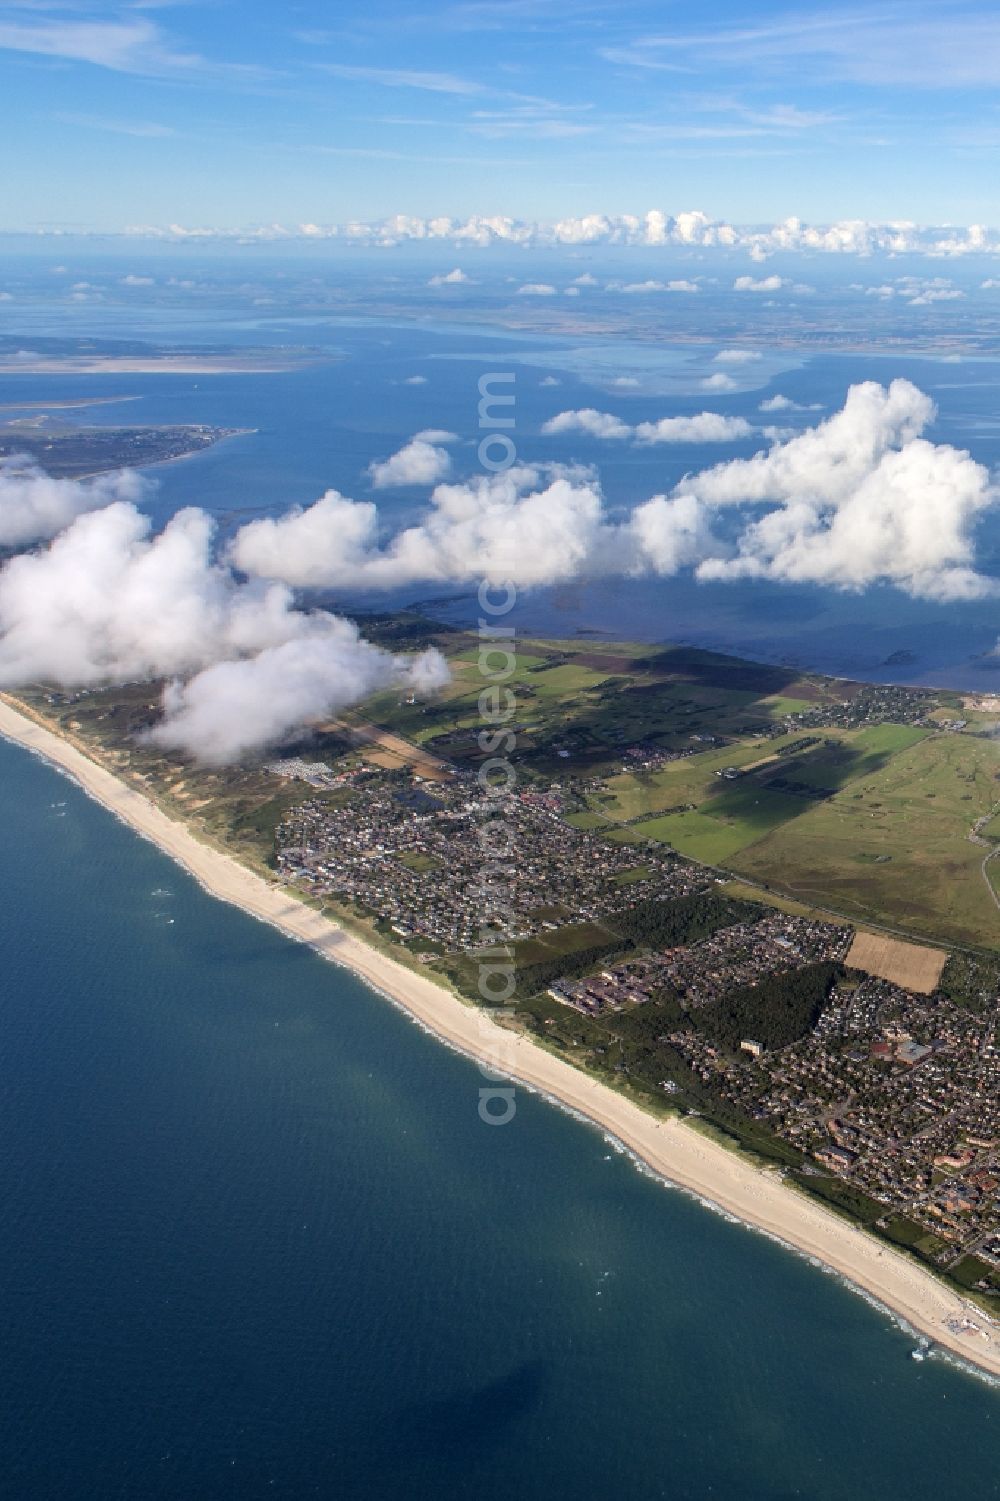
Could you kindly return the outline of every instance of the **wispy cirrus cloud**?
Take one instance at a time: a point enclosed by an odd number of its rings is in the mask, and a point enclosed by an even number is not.
[[[331,77],[394,88],[416,89],[433,93],[464,97],[483,95],[491,92],[483,84],[451,73],[411,69],[385,68],[327,62],[315,65]]]
[[[534,109],[515,111],[475,111],[465,127],[470,132],[487,138],[502,139],[512,136],[527,135],[534,139],[569,139],[592,134],[600,127],[596,124],[583,121],[554,117],[543,110]]]
[[[115,71],[141,73],[170,69],[199,67],[205,61],[196,54],[177,51],[170,45],[161,29],[150,21],[140,18],[117,21],[61,19],[40,21],[0,20],[0,49],[34,55],[92,64]]]
[[[95,130],[142,139],[163,139],[175,137],[178,132],[172,127],[157,123],[138,120],[116,119],[82,113],[58,112],[51,117],[59,123],[81,128]]]
[[[966,5],[893,4],[784,13],[752,24],[680,30],[641,36],[625,46],[604,49],[604,59],[640,69],[697,73],[712,68],[753,69],[758,79],[786,74],[791,66],[813,80],[846,81],[868,85],[935,89],[997,86],[1000,81],[1000,16]]]
[[[61,14],[55,19],[50,18],[51,7],[29,7],[7,4],[0,7],[0,51],[91,65],[119,73],[158,77],[226,74],[247,79],[266,77],[271,70],[262,66],[213,61],[194,51],[182,50],[159,25],[134,12],[112,20],[83,18]]]

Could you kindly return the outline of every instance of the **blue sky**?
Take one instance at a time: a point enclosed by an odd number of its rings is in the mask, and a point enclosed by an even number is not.
[[[282,4],[260,0],[138,0],[123,5],[77,0],[0,0],[0,106],[4,126],[2,228],[118,229],[137,224],[339,223],[393,214],[504,214],[545,220],[569,214],[695,208],[742,223],[770,222],[794,213],[818,222],[844,218],[1000,224],[996,183],[1000,132],[1000,11],[986,4],[844,4],[818,9],[720,0],[711,7],[647,0],[428,0]]]

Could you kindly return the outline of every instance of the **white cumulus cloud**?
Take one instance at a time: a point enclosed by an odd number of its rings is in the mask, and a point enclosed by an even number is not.
[[[363,641],[353,624],[321,611],[298,611],[285,584],[257,580],[239,583],[228,566],[213,559],[214,522],[195,507],[181,511],[154,537],[150,520],[128,502],[119,501],[77,519],[42,551],[15,557],[0,570],[0,682],[8,687],[39,680],[77,687],[142,679],[171,679],[155,738],[207,762],[222,762],[255,753],[391,681],[404,680],[413,665]],[[419,665],[420,680],[427,684],[444,669],[435,656]]]
[[[79,515],[105,506],[114,501],[137,501],[149,488],[147,481],[133,471],[123,470],[82,480],[51,477],[29,456],[14,455],[0,459],[0,547],[19,548],[53,537]]]
[[[782,277],[775,275],[756,279],[748,275],[741,275],[736,278],[733,284],[733,290],[758,293],[765,293],[781,290],[787,283]]]
[[[597,439],[630,439],[643,444],[724,442],[749,436],[753,429],[745,419],[706,411],[689,416],[670,417],[631,425],[614,415],[591,408],[562,411],[542,425],[541,432],[546,435],[558,435],[570,432],[578,432]]]
[[[418,433],[402,448],[385,460],[372,462],[368,469],[373,488],[378,489],[400,486],[433,485],[446,477],[451,469],[451,457],[442,444],[456,442],[456,435],[442,430],[430,429]]]
[[[818,403],[802,404],[782,394],[778,393],[761,401],[757,410],[763,413],[769,413],[783,411],[815,411],[822,410],[822,405]]]
[[[886,389],[870,381],[851,388],[841,412],[750,459],[730,461],[685,478],[677,489],[711,507],[770,503],[774,509],[743,527],[734,556],[705,559],[698,570],[702,578],[769,577],[860,589],[876,581],[888,581],[916,595],[945,599],[973,597],[993,592],[994,586],[974,569],[974,528],[980,514],[997,500],[987,471],[963,451],[929,442],[921,435],[936,415],[933,401],[906,380],[896,380]]]
[[[311,507],[273,522],[253,522],[235,535],[230,556],[241,571],[298,585],[369,588],[390,588],[417,581],[467,582],[484,577],[497,584],[510,577],[526,588],[574,578],[591,566],[596,533],[603,530],[602,498],[596,480],[586,472],[553,466],[544,472],[532,466],[515,466],[504,473],[436,487],[424,517],[379,546],[375,506],[351,501],[333,492]]]
[[[729,392],[737,389],[737,382],[728,374],[719,370],[701,381],[702,388],[709,391],[724,392]]]
[[[319,629],[251,656],[216,663],[186,681],[172,682],[164,692],[164,719],[147,736],[153,743],[187,753],[208,764],[228,764],[287,740],[291,734],[393,683],[407,684],[425,695],[445,684],[449,674],[443,657],[435,651],[424,652],[410,665],[362,639],[352,622],[326,615]]]
[[[714,363],[738,366],[761,361],[763,357],[760,352],[741,348],[725,348],[718,351],[714,357]]]
[[[295,237],[313,240],[327,238],[386,249],[410,242],[448,243],[457,247],[610,245],[631,247],[742,251],[757,265],[777,253],[893,257],[909,255],[943,259],[1000,254],[1000,233],[981,224],[936,226],[897,221],[879,222],[854,219],[812,225],[794,215],[768,226],[734,224],[693,209],[672,214],[652,208],[643,213],[590,214],[553,221],[518,220],[506,215],[472,215],[465,219],[396,214],[382,220],[325,225],[303,223],[290,228],[278,223],[235,228],[173,225],[132,225],[125,232],[133,237],[184,242],[211,239],[248,243],[281,242]]]
[[[869,381],[851,388],[841,411],[794,435],[778,427],[764,432],[771,445],[750,459],[733,459],[685,476],[672,492],[638,505],[624,522],[608,515],[596,475],[586,470],[521,465],[500,476],[439,485],[423,518],[381,543],[376,509],[331,492],[312,508],[243,528],[233,543],[233,561],[246,572],[301,585],[377,588],[421,581],[513,580],[524,588],[594,575],[664,572],[695,565],[701,578],[768,577],[859,589],[883,581],[916,595],[947,600],[993,593],[996,586],[975,570],[975,529],[980,515],[998,499],[986,470],[964,452],[922,436],[936,413],[932,401],[909,382],[899,379],[886,388]],[[746,435],[750,425],[712,412],[631,426],[612,414],[584,409],[558,414],[546,430],[641,442],[718,441]],[[714,522],[725,511],[730,518],[722,541]]]
[[[634,432],[638,442],[646,444],[669,443],[702,443],[727,442],[748,437],[753,430],[750,424],[743,418],[705,411],[698,414],[661,419],[655,422],[645,422],[637,425]]]
[[[605,439],[625,439],[631,437],[634,431],[632,426],[612,414],[601,412],[592,408],[563,411],[545,422],[540,431],[545,435],[558,435],[570,432],[579,432],[591,437]]]

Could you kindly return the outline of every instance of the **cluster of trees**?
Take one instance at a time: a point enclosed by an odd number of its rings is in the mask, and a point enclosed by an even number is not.
[[[722,1047],[735,1052],[744,1039],[754,1039],[770,1050],[787,1046],[808,1034],[818,1021],[836,981],[844,975],[843,967],[831,962],[818,962],[784,973],[767,976],[756,985],[739,987],[714,1004],[688,1009],[677,995],[667,989],[647,1004],[618,1013],[608,1023],[609,1030],[627,1048],[654,1059],[661,1070],[677,1058],[667,1039],[670,1033],[694,1027]]]
[[[634,944],[615,936],[604,943],[595,944],[566,954],[555,955],[550,959],[516,966],[517,997],[526,998],[546,990],[559,978],[575,979],[590,973],[602,963],[614,962],[632,952]]]
[[[617,962],[641,951],[686,946],[736,923],[758,921],[763,914],[761,906],[730,899],[710,891],[672,899],[644,899],[601,920],[613,933],[606,943],[599,943],[548,959],[517,967],[517,996],[525,998],[545,990],[556,980],[581,978],[601,965]]]
[[[979,955],[955,950],[950,956],[945,966],[940,983],[940,989],[955,1003],[976,1014],[983,1014],[995,1005],[994,998],[1000,990],[1000,956]]]
[[[689,1013],[690,1021],[710,1039],[731,1051],[737,1051],[742,1040],[753,1039],[769,1050],[785,1047],[808,1035],[819,1020],[834,984],[844,973],[843,966],[830,962],[815,962],[787,972],[765,976],[757,985],[735,988],[713,1005],[696,1008]]]
[[[440,643],[440,636],[448,634],[457,634],[457,627],[435,621],[415,611],[387,612],[357,612],[341,611],[357,624],[366,638],[387,649],[421,650]]]
[[[737,901],[710,891],[667,900],[653,898],[639,901],[605,920],[636,947],[659,949],[687,946],[710,936],[718,930],[741,923],[756,922],[763,916],[764,910],[760,905]]]

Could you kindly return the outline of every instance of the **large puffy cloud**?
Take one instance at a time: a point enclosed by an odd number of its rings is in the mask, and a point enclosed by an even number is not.
[[[709,512],[692,495],[657,496],[636,508],[624,529],[629,539],[625,554],[629,559],[632,572],[650,571],[669,576],[698,563],[707,556],[719,550],[720,542],[712,535]]]
[[[397,533],[384,547],[377,544],[377,513],[371,503],[353,502],[332,491],[310,508],[291,512],[280,518],[252,523],[235,534],[229,556],[240,571],[301,586],[391,588],[413,582],[466,582],[482,578],[498,583],[510,578],[523,587],[561,582],[592,570],[595,560],[620,541],[620,532],[605,524],[602,496],[595,477],[584,471],[552,466],[544,472],[532,466],[515,466],[505,473],[437,487],[422,521]]]
[[[14,558],[0,574],[0,681],[8,683],[42,679],[69,685],[89,685],[107,681],[162,676],[192,671],[228,652],[250,650],[293,637],[298,630],[287,589],[255,583],[239,589],[225,570],[210,563],[212,523],[205,513],[190,508],[177,514],[159,536],[151,538],[151,522],[130,504],[118,503],[77,520],[44,551]]]
[[[361,640],[354,625],[321,611],[297,611],[284,583],[236,580],[229,567],[212,560],[214,524],[204,512],[191,508],[180,512],[154,537],[150,521],[131,504],[119,502],[77,519],[43,551],[14,558],[0,572],[0,683],[10,687],[39,679],[73,687],[162,678],[177,680],[165,695],[165,716],[156,738],[208,762],[220,762],[274,744],[305,725],[408,673],[410,665]],[[420,663],[421,682],[427,683],[441,666],[436,654]]]
[[[165,719],[148,734],[152,742],[189,753],[212,765],[237,761],[262,748],[279,743],[300,727],[358,701],[380,688],[405,680],[424,694],[442,686],[448,675],[444,660],[436,651],[424,652],[410,667],[360,637],[352,622],[322,614],[306,633],[249,657],[215,663],[188,680],[171,682],[164,694]]]
[[[887,389],[871,381],[850,387],[843,409],[788,442],[748,459],[725,462],[683,480],[683,489],[714,505],[760,501],[787,501],[809,492],[834,503],[847,497],[889,449],[903,446],[919,436],[935,416],[934,401],[906,380],[894,380]]]
[[[14,455],[0,460],[0,547],[18,548],[52,538],[79,515],[105,506],[114,501],[136,501],[146,492],[147,484],[136,472],[125,470],[84,480],[56,478],[45,473],[31,456]]]
[[[771,447],[748,459],[734,459],[685,476],[670,495],[653,497],[623,521],[608,515],[596,476],[589,471],[519,466],[504,475],[438,486],[422,519],[380,544],[376,508],[331,492],[313,507],[243,527],[232,543],[232,561],[248,574],[305,587],[387,588],[415,582],[513,579],[522,588],[608,573],[669,573],[694,565],[702,578],[761,576],[857,588],[882,580],[924,597],[961,598],[992,591],[993,585],[974,571],[974,536],[977,519],[997,498],[986,470],[963,451],[929,442],[922,434],[935,415],[931,399],[901,379],[884,388],[872,382],[853,386],[840,412],[793,436],[775,430]],[[743,421],[709,413],[631,427],[610,414],[584,409],[554,418],[545,430],[651,442],[743,436],[750,429],[719,425]],[[723,541],[717,522],[724,511],[730,514]]]
[[[245,525],[237,533],[229,549],[232,562],[241,571],[253,577],[279,579],[301,589],[344,586],[359,574],[375,545],[378,525],[378,510],[373,502],[357,502],[331,490],[309,508],[295,507],[277,518],[263,518]]]
[[[631,425],[614,415],[591,408],[563,411],[544,423],[541,430],[544,435],[559,435],[577,431],[597,439],[632,439],[642,444],[695,443],[725,442],[749,436],[753,429],[745,419],[706,411],[689,416],[672,417]]]
[[[429,429],[418,433],[402,448],[385,460],[373,462],[368,468],[373,488],[380,489],[401,486],[432,485],[445,478],[451,470],[451,457],[442,444],[456,441],[456,434],[441,430]]]
[[[994,593],[997,586],[974,570],[974,529],[980,514],[997,499],[987,471],[964,451],[930,442],[921,435],[936,413],[932,400],[906,380],[896,380],[886,389],[870,381],[850,389],[843,409],[820,424],[748,460],[733,460],[684,479],[677,490],[710,507],[770,503],[774,508],[742,528],[733,557],[705,557],[698,570],[701,578],[766,577],[858,588],[884,580],[917,595],[949,600]]]
[[[710,559],[702,562],[699,573],[704,578],[765,577],[859,589],[878,579],[897,584],[914,595],[942,599],[973,598],[996,592],[996,584],[975,572],[972,527],[979,513],[992,501],[986,471],[963,452],[915,438],[902,449],[886,453],[857,484],[834,501],[824,501],[818,491],[791,501],[750,524],[740,536],[737,556],[728,560]]]
[[[291,587],[392,588],[417,582],[513,581],[523,589],[598,575],[670,574],[692,567],[702,579],[761,577],[857,588],[884,581],[923,597],[959,600],[997,591],[975,568],[974,529],[996,496],[987,471],[965,452],[924,437],[935,411],[931,400],[907,381],[853,386],[840,412],[748,459],[734,459],[688,475],[668,494],[654,496],[623,518],[609,512],[593,471],[562,466],[515,466],[505,473],[435,486],[424,516],[383,541],[375,505],[330,492],[313,506],[240,528],[224,561],[214,558],[213,522],[199,510],[181,511],[157,537],[133,505],[119,502],[78,518],[43,551],[14,558],[0,572],[0,684],[44,679],[74,686],[138,679],[173,679],[156,739],[206,760],[223,761],[279,741],[298,728],[406,675],[418,686],[432,686],[444,668],[436,654],[408,664],[362,642],[353,626],[322,611],[296,610]]]

